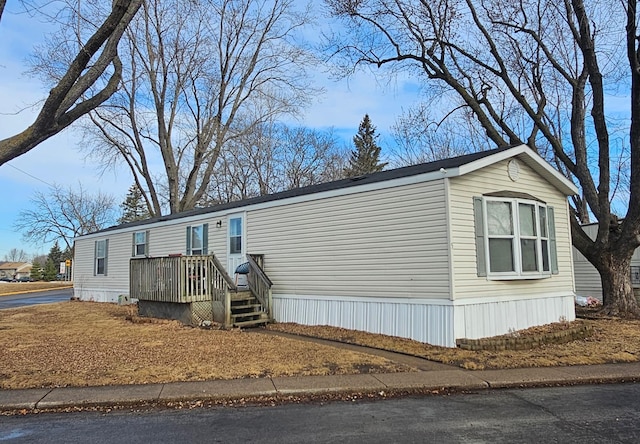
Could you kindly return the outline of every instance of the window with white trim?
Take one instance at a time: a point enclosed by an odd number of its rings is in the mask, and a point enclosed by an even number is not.
[[[555,234],[553,209],[542,202],[531,199],[482,196],[482,198],[475,198],[476,240],[478,267],[478,274],[493,279],[543,278],[557,272],[557,260],[555,246]]]
[[[99,240],[95,242],[94,261],[94,275],[107,275],[108,244],[108,240]]]
[[[202,224],[200,225],[187,227],[187,234],[186,245],[187,255],[208,255],[208,224]]]
[[[149,237],[148,231],[144,231],[138,232],[133,233],[133,237],[132,256],[137,257],[148,256],[148,235]]]

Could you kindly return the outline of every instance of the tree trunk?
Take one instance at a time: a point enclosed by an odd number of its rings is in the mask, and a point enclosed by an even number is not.
[[[609,251],[602,255],[602,262],[599,268],[601,279],[603,295],[603,306],[602,313],[607,315],[625,317],[640,317],[640,310],[634,294],[631,282],[630,264],[633,250],[628,254],[624,254],[628,252],[617,251],[613,252]]]

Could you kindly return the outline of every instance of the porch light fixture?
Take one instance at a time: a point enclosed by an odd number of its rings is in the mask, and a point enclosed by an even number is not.
[[[221,228],[222,224],[222,222],[223,221],[219,220],[216,223],[216,227],[219,228]]]

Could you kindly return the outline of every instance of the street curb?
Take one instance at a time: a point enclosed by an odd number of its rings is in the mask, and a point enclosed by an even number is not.
[[[0,390],[0,412],[4,414],[24,414],[51,411],[72,410],[175,407],[217,405],[272,405],[289,403],[327,401],[334,400],[383,399],[406,396],[430,396],[448,393],[480,392],[503,389],[589,385],[640,382],[640,366],[624,364],[606,364],[598,366],[581,366],[566,368],[546,368],[476,371],[456,370],[448,371],[293,377],[276,377],[229,380],[195,381],[157,384],[10,390]]]

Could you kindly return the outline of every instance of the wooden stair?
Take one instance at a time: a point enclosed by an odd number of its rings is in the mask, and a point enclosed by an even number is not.
[[[252,292],[247,290],[248,291],[239,291],[231,296],[231,323],[233,327],[238,327],[242,328],[247,327],[254,327],[267,324],[269,320],[268,316],[263,310],[261,303],[255,297]]]

